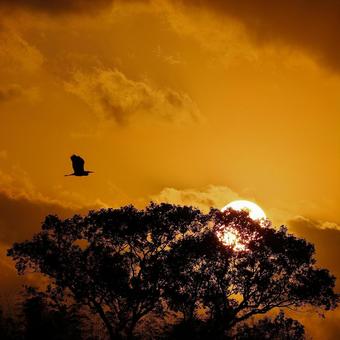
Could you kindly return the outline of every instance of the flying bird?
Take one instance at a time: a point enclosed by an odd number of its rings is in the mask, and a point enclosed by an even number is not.
[[[77,155],[72,155],[70,158],[72,162],[72,166],[74,171],[72,174],[64,175],[67,176],[87,176],[90,174],[88,173],[93,173],[93,171],[88,171],[84,170],[84,166],[85,162],[84,159]]]

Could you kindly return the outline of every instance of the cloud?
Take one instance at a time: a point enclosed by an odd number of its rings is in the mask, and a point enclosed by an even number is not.
[[[289,223],[294,226],[313,228],[321,230],[335,230],[340,231],[340,226],[339,224],[335,222],[323,221],[318,221],[304,217],[305,216],[296,216],[296,217],[290,220]]]
[[[49,0],[1,0],[0,4],[0,8],[5,10],[14,9],[23,9],[51,14],[78,13],[86,13],[101,10],[107,8],[116,2],[122,2],[126,3],[135,2],[141,2],[144,0]]]
[[[338,222],[334,222],[319,220],[315,220],[305,216],[296,216],[296,217],[288,219],[285,224],[288,225],[289,231],[295,235],[303,238],[315,245],[316,253],[317,266],[320,267],[329,269],[332,275],[333,275],[337,278],[336,285],[336,290],[339,291],[340,285],[340,263],[339,265],[340,250],[339,246],[340,242],[340,225]],[[337,311],[328,312],[325,319],[309,313],[296,313],[293,317],[299,320],[306,326],[307,335],[311,335],[314,339],[337,339],[339,331],[340,310],[335,310]]]
[[[320,221],[316,221],[307,217],[299,216],[288,221],[287,224],[291,232],[292,232],[298,236],[306,239],[315,245],[317,262],[319,266],[323,266],[331,270],[332,273],[338,278],[340,278],[340,267],[339,262],[340,250],[339,246],[340,242],[340,224],[336,222]],[[340,282],[338,279],[337,283],[337,287],[340,288]]]
[[[92,10],[110,5],[114,1],[110,0],[95,0],[97,1],[89,0],[54,0],[50,1],[42,0],[1,0],[0,6],[4,8],[22,8],[39,11],[51,13],[58,13],[79,11]]]
[[[292,47],[306,50],[317,58],[319,62],[323,63],[339,71],[340,67],[340,51],[338,47],[340,42],[340,22],[339,18],[340,12],[340,2],[332,0],[322,0],[318,1],[302,0],[291,1],[281,0],[274,1],[266,0],[245,0],[241,1],[225,0],[183,0],[181,1],[173,0],[174,3],[179,3],[196,7],[204,10],[208,9],[220,16],[226,16],[238,20],[243,24],[249,35],[257,44],[270,43],[283,43]]]
[[[0,191],[0,204],[1,208],[0,225],[0,242],[8,244],[25,239],[29,237],[40,229],[41,222],[44,220],[44,217],[50,214],[56,214],[64,217],[73,215],[74,210],[48,200],[44,201],[40,199],[35,200],[31,200],[25,197],[11,197]]]
[[[69,200],[64,202],[56,199],[52,199],[40,193],[35,187],[26,173],[19,169],[13,169],[12,174],[7,174],[0,170],[0,205],[1,209],[0,220],[0,270],[2,277],[0,281],[0,290],[7,293],[14,294],[19,290],[23,283],[32,284],[31,280],[37,280],[29,276],[23,279],[17,276],[13,261],[6,256],[7,249],[11,247],[14,242],[20,242],[26,239],[31,239],[33,234],[40,231],[42,223],[47,215],[54,214],[64,218],[72,216],[75,214],[85,214],[90,209],[97,209],[103,206],[102,202],[95,202],[91,205],[82,206],[69,203]]]
[[[1,291],[5,294],[14,295],[24,283],[29,284],[29,278],[22,278],[17,276],[13,261],[7,257],[7,250],[11,247],[14,242],[19,242],[31,238],[34,233],[38,232],[45,217],[50,214],[56,214],[64,218],[71,216],[75,213],[75,210],[43,197],[34,197],[23,194],[19,195],[18,189],[10,195],[9,188],[5,192],[0,190],[0,205],[1,209],[0,220],[0,270],[2,277],[0,284]]]
[[[333,0],[298,0],[294,1],[280,0],[275,1],[265,0],[244,0],[240,1],[228,0],[166,0],[162,1],[142,0],[55,0],[51,1],[41,0],[0,0],[0,9],[17,9],[30,10],[52,14],[75,13],[89,13],[108,8],[116,3],[129,4],[143,3],[148,4],[172,4],[176,11],[180,12],[182,8],[189,8],[188,15],[192,15],[194,9],[215,13],[226,21],[225,18],[236,20],[242,24],[253,41],[258,45],[275,43],[279,43],[306,51],[311,54],[321,63],[338,71],[340,67],[340,51],[338,47],[340,43],[340,22],[339,18],[340,12],[340,2]]]
[[[0,270],[2,277],[0,284],[0,288],[3,293],[11,295],[16,293],[25,282],[17,276],[13,261],[6,256],[7,250],[15,242],[19,242],[31,238],[34,233],[39,231],[42,222],[47,215],[52,214],[56,214],[62,217],[72,216],[77,211],[55,200],[50,199],[37,192],[24,173],[20,177],[18,172],[13,176],[0,171],[0,205],[1,209],[0,220]]]
[[[27,42],[21,35],[14,31],[9,29],[6,29],[2,31],[0,29],[0,67],[1,71],[5,72],[13,71],[33,73],[40,69],[44,61],[44,57],[38,49]]]
[[[13,171],[15,173],[10,175],[0,171],[0,205],[1,209],[0,220],[0,243],[8,244],[28,238],[35,232],[39,230],[41,223],[48,214],[56,214],[65,217],[71,216],[76,212],[82,212],[81,207],[77,207],[45,196],[36,190],[34,186],[29,179],[26,173],[17,169]]]
[[[159,119],[172,122],[196,121],[199,117],[199,111],[196,105],[188,95],[171,89],[160,89],[155,87],[144,81],[137,81],[127,78],[123,73],[116,69],[110,70],[97,69],[95,72],[89,73],[76,72],[73,77],[73,80],[66,84],[66,89],[80,98],[102,117],[112,119],[119,124],[125,124],[135,118],[142,116]]]
[[[156,202],[165,202],[174,204],[185,205],[191,205],[199,208],[204,211],[208,211],[211,207],[216,208],[222,208],[231,201],[236,200],[241,198],[236,192],[225,186],[216,186],[210,185],[200,190],[194,189],[185,189],[165,188],[157,195],[152,196],[151,199]]]

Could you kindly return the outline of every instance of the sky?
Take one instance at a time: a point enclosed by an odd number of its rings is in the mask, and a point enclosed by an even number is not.
[[[339,22],[340,4],[331,0],[306,0],[286,1],[246,0],[242,1],[218,0],[142,0],[116,1],[64,0],[54,1],[32,0],[0,0],[0,271],[2,276],[0,285],[3,292],[12,291],[20,286],[11,261],[5,257],[7,248],[14,242],[26,239],[39,230],[41,222],[48,213],[55,213],[65,217],[103,207],[117,207],[131,203],[141,208],[151,201],[195,205],[206,211],[210,207],[221,208],[234,199],[248,199],[260,205],[275,225],[286,224],[291,232],[306,238],[316,246],[318,264],[328,268],[340,278],[339,248],[340,240],[340,77]],[[317,338],[334,339],[340,332],[340,311],[327,314],[325,319],[303,314],[298,317],[305,322],[308,332]],[[75,153],[86,159],[85,167],[96,172],[85,178],[63,177],[72,171],[69,157]]]

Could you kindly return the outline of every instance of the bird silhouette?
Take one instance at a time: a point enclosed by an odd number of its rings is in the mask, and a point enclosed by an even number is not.
[[[83,158],[79,156],[74,154],[70,158],[72,162],[72,166],[74,171],[72,174],[64,175],[67,176],[87,176],[91,173],[93,173],[93,171],[88,171],[84,170],[84,166],[85,162]]]

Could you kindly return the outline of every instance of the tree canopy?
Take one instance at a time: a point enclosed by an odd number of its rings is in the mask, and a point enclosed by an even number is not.
[[[276,308],[299,308],[307,305],[324,310],[335,309],[339,297],[334,291],[335,279],[327,270],[316,266],[313,245],[288,233],[286,227],[275,228],[268,222],[263,224],[250,218],[247,212],[229,209],[223,212],[212,209],[207,215],[192,207],[152,203],[142,211],[128,205],[118,209],[105,209],[89,212],[85,217],[77,216],[63,220],[55,216],[47,216],[39,233],[35,234],[31,240],[14,244],[7,254],[15,260],[17,270],[21,274],[31,271],[41,273],[51,280],[44,292],[47,297],[59,303],[63,301],[86,307],[101,318],[111,339],[133,337],[145,319],[151,316],[168,323],[169,316],[187,323],[199,322],[204,324],[209,334],[217,338],[228,337],[240,325],[253,316],[264,314]],[[243,247],[225,244],[220,235],[229,230],[235,233]]]

